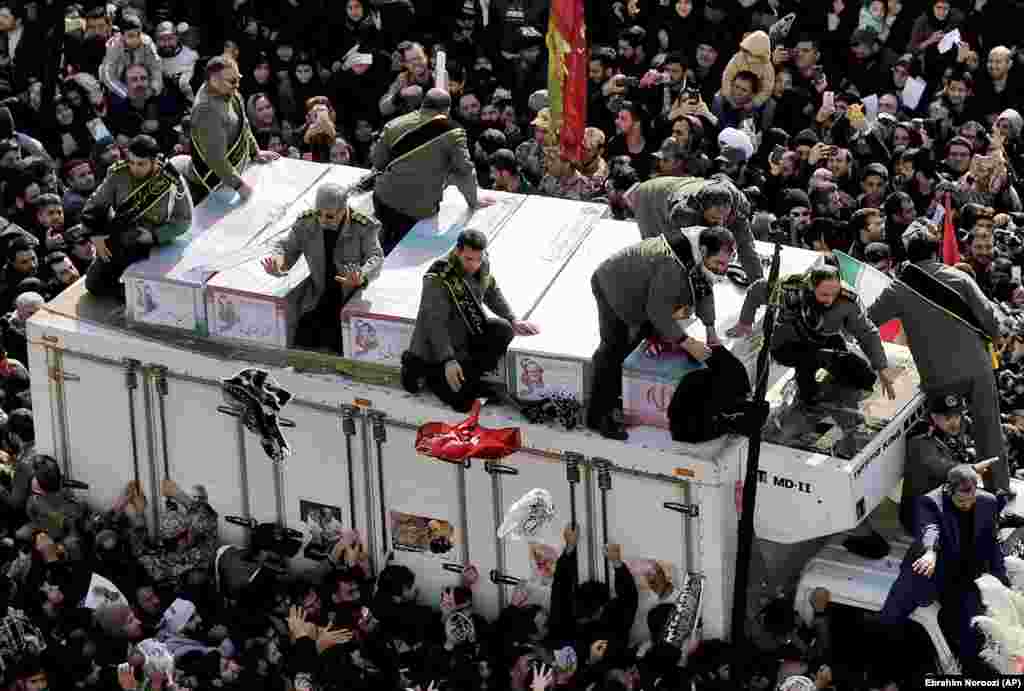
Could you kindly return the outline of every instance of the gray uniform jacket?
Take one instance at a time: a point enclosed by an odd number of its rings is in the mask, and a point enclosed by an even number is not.
[[[691,226],[706,226],[702,212],[685,206],[691,197],[712,182],[727,182],[733,197],[734,220],[728,227],[735,237],[738,257],[743,268],[752,281],[762,277],[763,269],[754,245],[754,241],[749,222],[751,207],[744,193],[726,178],[706,178],[665,176],[651,179],[640,184],[633,193],[633,211],[642,237],[646,239]],[[673,215],[673,209],[683,204]]]
[[[106,228],[103,222],[108,214],[125,200],[137,184],[130,175],[126,161],[113,164],[102,182],[86,201],[82,211],[82,223],[91,231],[89,235],[102,236],[112,233],[135,230],[131,228]],[[138,222],[137,226],[151,231],[157,244],[166,243],[187,231],[191,225],[193,206],[189,189],[182,179],[178,184],[172,185],[162,198],[147,211]],[[90,229],[90,219],[96,219],[93,224]],[[165,166],[164,170],[168,172],[172,170]]]
[[[285,257],[285,271],[290,270],[301,256],[305,256],[311,277],[305,282],[300,302],[300,314],[315,308],[327,287],[324,283],[327,271],[323,237],[316,210],[311,210],[302,214],[285,236],[275,244],[276,251]],[[352,210],[349,219],[340,230],[333,256],[333,260],[337,273],[343,273],[347,266],[358,265],[364,277],[363,288],[379,276],[384,257],[379,240],[380,223],[375,218]],[[356,290],[343,289],[342,301],[347,301]]]
[[[680,306],[690,306],[705,325],[715,325],[715,311],[713,294],[708,294],[695,305],[688,270],[673,253],[665,239],[661,236],[647,239],[621,250],[604,261],[596,270],[594,275],[612,309],[619,318],[633,329],[652,323],[659,336],[672,341],[678,341],[687,336],[672,315]]]
[[[934,305],[923,301],[903,283],[893,282],[880,295],[868,310],[868,315],[875,324],[881,325],[892,319],[900,319],[924,388],[938,388],[972,376],[991,376],[992,361],[983,341],[976,332]],[[917,264],[920,268],[961,295],[985,333],[994,338],[999,336],[999,325],[992,306],[973,279],[965,273],[936,261],[927,261]]]
[[[450,181],[456,185],[471,208],[478,204],[476,171],[470,153],[465,129],[455,128],[410,152],[392,165],[392,148],[402,136],[431,119],[445,116],[417,111],[395,118],[386,124],[371,153],[371,162],[375,170],[382,171],[375,182],[375,195],[391,208],[409,216],[419,219],[431,217],[438,212],[445,188]]]
[[[857,295],[844,287],[843,291],[830,308],[824,311],[820,325],[811,335],[815,340],[823,341],[829,336],[840,335],[844,332],[855,338],[874,370],[879,371],[888,367],[888,362],[877,328],[868,318]],[[802,325],[800,312],[783,297],[778,313],[771,346],[776,347],[789,343],[809,340]],[[740,321],[751,325],[755,318],[757,309],[768,300],[768,279],[759,279],[750,286],[740,314]],[[783,285],[780,290],[802,290],[802,288]],[[793,281],[795,277],[790,275],[789,280]]]
[[[204,83],[197,92],[191,112],[191,131],[205,154],[205,160],[216,175],[225,185],[237,190],[242,184],[241,171],[235,169],[227,160],[227,153],[238,137],[243,124],[241,119],[232,106],[231,98],[218,96],[210,93]],[[199,177],[190,160],[187,174],[190,180],[198,181]],[[252,148],[249,157],[256,157],[255,140],[251,138],[249,144]]]
[[[429,274],[424,276],[421,299],[410,347],[410,352],[429,363],[438,364],[453,359],[465,358],[469,352],[469,341],[470,335],[463,319],[452,300],[442,280]],[[465,281],[477,300],[485,305],[497,316],[510,322],[515,321],[516,317],[490,271],[489,261],[485,258],[479,272]],[[456,257],[450,256],[449,261],[458,261]]]

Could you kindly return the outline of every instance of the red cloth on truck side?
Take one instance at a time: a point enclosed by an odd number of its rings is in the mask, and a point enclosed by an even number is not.
[[[420,453],[442,460],[454,463],[460,463],[470,458],[477,458],[491,460],[500,459],[513,453],[521,447],[522,443],[520,428],[487,429],[479,425],[480,402],[476,400],[468,418],[454,425],[438,422],[425,423],[418,430],[416,440],[416,450]]]

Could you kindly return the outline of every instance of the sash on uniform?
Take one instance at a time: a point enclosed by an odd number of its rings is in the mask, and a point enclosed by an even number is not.
[[[178,174],[172,167],[169,171],[170,163],[161,163],[157,173],[144,180],[140,185],[130,192],[128,196],[114,208],[114,216],[112,220],[118,227],[133,227],[155,206],[161,201],[170,190],[175,187],[178,182]]]
[[[240,130],[236,140],[229,148],[226,155],[227,160],[230,165],[239,171],[249,163],[249,157],[254,139],[240,96],[234,94],[231,99],[231,106],[238,116],[241,124]],[[194,129],[191,134],[191,141],[192,147],[191,160],[199,182],[209,191],[216,187],[221,181],[205,159],[206,155],[196,138]]]
[[[469,287],[463,274],[461,267],[456,264],[457,259],[450,260],[446,258],[435,262],[428,271],[426,275],[439,278],[445,286],[466,326],[472,337],[481,337],[484,333],[486,322],[486,316],[482,307]]]
[[[994,369],[998,368],[999,362],[990,337],[983,329],[975,314],[959,292],[943,283],[916,265],[909,263],[900,274],[900,281],[927,302],[945,312],[974,332],[981,338],[992,359]]]
[[[450,132],[460,127],[446,117],[435,117],[402,135],[391,148],[391,158],[385,167],[383,171],[373,170],[357,182],[355,186],[359,191],[369,191],[374,188],[377,177],[383,172],[389,169],[412,153]]]

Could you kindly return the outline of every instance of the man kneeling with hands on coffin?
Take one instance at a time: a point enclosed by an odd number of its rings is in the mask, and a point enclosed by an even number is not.
[[[123,300],[125,295],[121,282],[122,273],[134,262],[147,258],[154,246],[169,242],[189,229],[192,220],[193,204],[188,187],[175,168],[163,160],[157,142],[149,135],[139,135],[131,140],[128,149],[128,160],[111,166],[105,179],[87,200],[82,212],[81,220],[95,246],[97,256],[87,271],[85,284],[88,291],[96,296],[111,296]]]
[[[325,183],[316,192],[316,207],[301,214],[285,237],[275,244],[276,254],[263,259],[263,269],[272,276],[288,273],[301,256],[305,256],[311,277],[303,285],[304,292],[299,302],[301,318],[296,328],[295,346],[341,352],[340,310],[353,294],[379,275],[383,258],[379,235],[381,224],[373,217],[350,209],[348,204],[349,190],[333,183]]]
[[[487,237],[478,230],[466,229],[459,234],[455,248],[445,257],[435,262],[424,276],[421,300],[410,347],[402,356],[402,385],[409,393],[418,393],[423,378],[430,390],[458,412],[468,412],[475,399],[487,394],[481,383],[482,376],[497,367],[514,335],[530,336],[540,332],[532,323],[517,320],[490,271],[490,264],[486,254]],[[498,318],[488,318],[482,306],[487,306]]]
[[[720,345],[715,329],[715,314],[712,284],[725,274],[736,248],[735,238],[729,230],[719,226],[707,228],[696,226],[646,239],[622,250],[605,260],[594,272],[591,283],[598,309],[600,343],[592,358],[591,395],[587,416],[587,425],[609,439],[627,440],[621,408],[623,361],[644,338],[648,339],[649,349],[656,352],[679,347],[696,360],[703,362],[711,356],[711,347]],[[676,320],[688,318],[694,312],[706,326],[706,342],[688,336]]]

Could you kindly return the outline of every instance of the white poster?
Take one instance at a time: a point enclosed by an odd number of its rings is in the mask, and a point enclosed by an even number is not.
[[[286,306],[283,302],[266,299],[260,299],[217,291],[210,291],[209,318],[211,336],[241,339],[281,347],[287,347]]]
[[[515,396],[519,399],[527,401],[539,400],[561,391],[575,396],[578,401],[583,401],[583,367],[582,363],[518,353],[514,354],[514,378]]]
[[[143,279],[128,279],[128,298],[131,303],[131,313],[133,320],[143,323],[180,329],[195,332],[199,325],[196,314],[195,288],[187,286]]]
[[[93,573],[90,581],[89,588],[84,600],[83,605],[85,608],[94,610],[101,606],[109,605],[128,604],[127,600],[115,584],[102,576]]]
[[[349,335],[345,350],[347,357],[356,360],[372,362],[399,367],[401,363],[401,354],[410,346],[414,324],[406,322],[352,316],[350,322]]]

